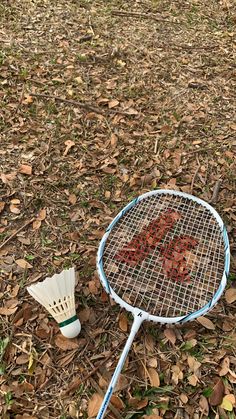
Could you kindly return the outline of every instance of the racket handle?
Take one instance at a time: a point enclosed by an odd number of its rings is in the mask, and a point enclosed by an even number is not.
[[[139,309],[135,315],[134,320],[129,337],[126,343],[114,373],[106,393],[104,399],[97,416],[96,419],[102,419],[104,416],[114,389],[117,382],[122,369],[134,339],[141,325],[144,320],[143,314]]]

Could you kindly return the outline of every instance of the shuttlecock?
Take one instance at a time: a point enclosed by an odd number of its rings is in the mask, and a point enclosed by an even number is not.
[[[75,297],[74,293],[75,287],[75,271],[73,267],[67,270],[63,270],[60,274],[54,274],[51,278],[47,277],[44,281],[31,285],[27,289],[30,295],[43,306],[44,306],[47,310],[54,318],[56,320],[63,335],[68,338],[74,338],[81,332],[81,325],[79,320],[77,317],[75,307]]]

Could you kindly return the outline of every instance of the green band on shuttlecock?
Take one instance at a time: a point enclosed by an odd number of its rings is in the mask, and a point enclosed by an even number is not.
[[[61,328],[67,325],[73,323],[76,319],[77,321],[77,315],[74,315],[74,316],[60,323],[59,322],[59,327]]]

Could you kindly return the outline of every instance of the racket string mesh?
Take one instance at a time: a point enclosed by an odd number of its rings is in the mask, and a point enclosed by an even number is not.
[[[224,270],[224,243],[220,227],[216,219],[208,209],[194,200],[180,196],[165,194],[157,194],[145,198],[125,213],[111,230],[105,245],[103,257],[103,268],[110,285],[118,296],[128,303],[157,316],[170,317],[187,315],[200,309],[212,299],[220,284]],[[135,253],[136,248],[131,246],[135,238],[147,233],[150,225],[157,225],[167,211],[177,214],[174,224],[161,236],[160,242],[151,243],[150,247],[145,247],[143,260],[134,256],[132,260],[127,262],[116,256],[128,251]],[[188,236],[192,241],[192,245],[181,254],[174,252],[169,253],[179,271],[186,271],[185,276],[186,280],[180,281],[173,277],[165,267],[172,263],[165,251],[171,243],[178,242],[179,238]],[[175,257],[181,260],[175,263]]]

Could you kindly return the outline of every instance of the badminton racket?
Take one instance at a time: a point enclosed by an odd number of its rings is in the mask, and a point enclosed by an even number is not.
[[[188,194],[170,190],[157,190],[143,194],[131,202],[116,216],[107,229],[99,245],[97,256],[97,269],[102,284],[108,294],[121,306],[133,314],[134,320],[129,337],[126,343],[98,413],[97,419],[103,418],[123,366],[133,341],[143,321],[150,321],[164,323],[183,323],[194,319],[207,313],[216,303],[222,294],[226,285],[230,262],[230,252],[227,231],[221,218],[214,208],[204,201],[198,198]]]

